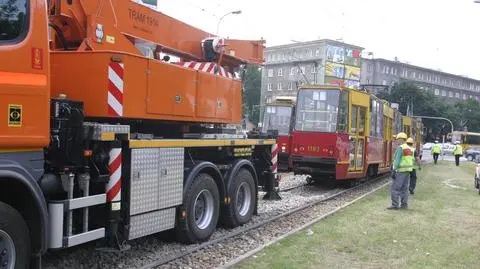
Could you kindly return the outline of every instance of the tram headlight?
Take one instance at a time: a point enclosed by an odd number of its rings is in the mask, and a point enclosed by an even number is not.
[[[285,152],[286,151],[286,147],[284,146],[282,146],[281,150],[282,148],[282,152]]]

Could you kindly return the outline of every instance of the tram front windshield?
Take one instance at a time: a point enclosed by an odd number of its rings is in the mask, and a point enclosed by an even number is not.
[[[280,106],[267,106],[265,110],[264,116],[263,127],[264,132],[271,130],[278,130],[278,135],[288,135],[290,130],[291,119],[292,113],[292,107],[288,106],[284,107]]]
[[[300,90],[298,95],[297,110],[295,124],[295,130],[309,132],[326,132],[331,133],[337,131],[338,113],[339,108],[340,90],[304,89]]]

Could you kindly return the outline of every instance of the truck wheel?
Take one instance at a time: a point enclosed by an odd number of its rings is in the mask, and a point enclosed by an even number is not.
[[[237,173],[232,180],[230,188],[228,191],[228,196],[231,197],[231,203],[227,204],[224,211],[222,214],[222,223],[227,226],[232,228],[240,226],[250,221],[254,211],[256,198],[255,189],[255,183],[252,174],[246,169],[242,168]]]
[[[467,160],[469,161],[473,161],[473,156],[471,155],[467,155]]]
[[[177,238],[180,242],[187,243],[194,243],[208,240],[213,233],[217,225],[219,216],[219,193],[218,188],[213,178],[207,174],[199,174],[194,180],[192,184],[189,186],[183,201],[182,209],[180,211],[186,212],[186,215],[183,219],[180,215],[177,219],[177,225],[176,230]]]
[[[30,251],[31,253],[29,232],[28,228],[23,218],[20,213],[10,206],[4,203],[0,202],[0,268],[4,269],[26,269],[29,267]]]

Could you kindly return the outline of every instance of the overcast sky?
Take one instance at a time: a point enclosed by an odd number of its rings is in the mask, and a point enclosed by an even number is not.
[[[480,4],[474,4],[472,0],[300,0],[293,1],[253,0],[158,0],[159,10],[168,15],[215,34],[219,17],[230,11],[241,9],[243,14],[227,16],[221,24],[219,34],[226,37],[244,39],[258,39],[262,37],[267,40],[267,46],[292,43],[291,40],[306,41],[325,38],[332,39],[342,39],[348,43],[361,46],[374,53],[374,57],[392,59],[397,56],[400,61],[429,68],[480,79]]]

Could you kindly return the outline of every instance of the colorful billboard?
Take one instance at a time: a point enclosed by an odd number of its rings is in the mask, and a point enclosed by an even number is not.
[[[325,71],[325,76],[327,76],[339,78],[344,78],[345,72],[345,66],[342,64],[334,63],[330,62],[326,62]]]
[[[345,65],[345,79],[352,80],[360,81],[360,77],[361,69],[358,67],[356,67]]]
[[[359,67],[361,64],[360,60],[360,56],[361,52],[359,50],[355,50],[348,48],[339,47],[335,46],[327,45],[326,54],[326,60],[329,61],[337,63],[342,63],[348,65],[355,66]]]

